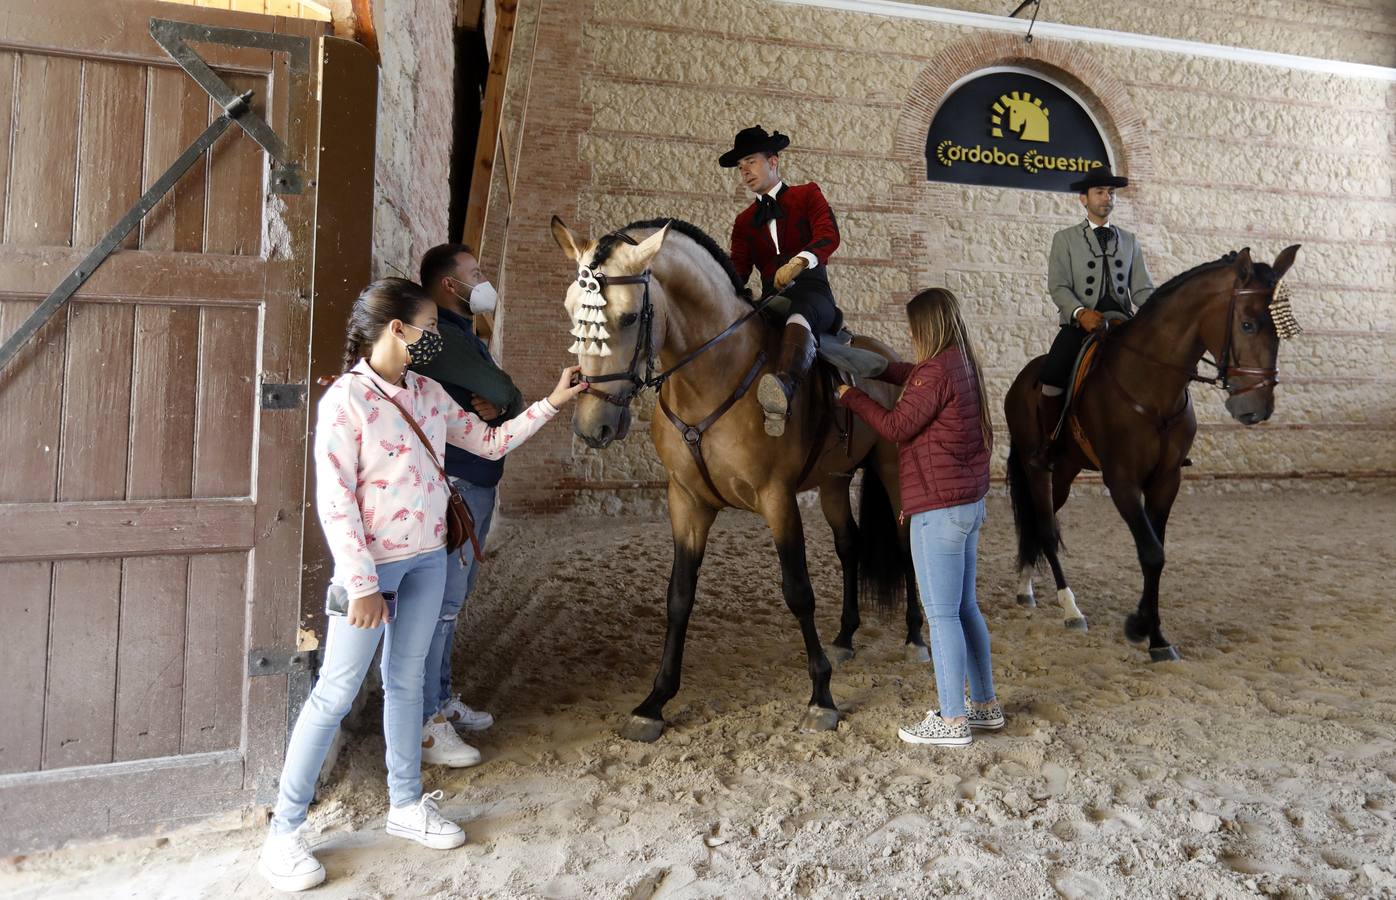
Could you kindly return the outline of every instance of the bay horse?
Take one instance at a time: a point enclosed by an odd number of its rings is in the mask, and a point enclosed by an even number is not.
[[[1143,576],[1143,587],[1137,610],[1126,619],[1125,638],[1135,644],[1147,640],[1151,661],[1162,662],[1181,658],[1161,631],[1158,607],[1160,578],[1165,564],[1164,533],[1197,425],[1187,386],[1192,380],[1212,384],[1227,392],[1226,409],[1234,419],[1248,427],[1267,420],[1273,413],[1279,339],[1291,325],[1287,303],[1272,305],[1278,283],[1293,264],[1299,244],[1283,250],[1272,265],[1253,262],[1248,248],[1196,267],[1162,285],[1131,320],[1110,327],[1101,338],[1097,361],[1069,408],[1070,423],[1048,454],[1039,454],[1038,375],[1045,357],[1034,358],[1018,375],[1004,400],[1011,440],[1007,469],[1018,540],[1019,603],[1033,607],[1032,570],[1044,557],[1050,567],[1069,629],[1085,630],[1086,624],[1059,563],[1060,534],[1055,514],[1066,502],[1073,479],[1085,468],[1098,469],[1133,538]],[[1211,352],[1217,376],[1205,379],[1195,373],[1206,352]]]
[[[664,732],[663,707],[679,690],[686,633],[709,531],[719,511],[730,506],[762,515],[774,538],[780,562],[784,600],[798,622],[804,641],[813,691],[801,727],[807,731],[835,730],[840,718],[830,690],[832,666],[818,637],[797,491],[817,488],[843,571],[841,630],[832,643],[838,661],[852,657],[861,593],[887,609],[906,591],[907,656],[928,661],[910,561],[890,498],[898,496],[896,450],[856,418],[841,420],[832,410],[832,390],[817,367],[801,386],[783,437],[766,435],[763,412],[750,388],[775,362],[780,333],[768,326],[746,290],[726,253],[696,226],[672,218],[635,222],[594,242],[582,241],[554,216],[552,235],[580,272],[565,297],[587,390],[577,400],[572,430],[594,449],[625,438],[631,423],[630,403],[644,387],[659,389],[650,431],[658,456],[668,472],[667,500],[675,554],[667,592],[667,625],[662,657],[652,691],[621,726],[622,737],[652,743]],[[850,493],[852,473],[864,470],[858,522],[854,518]],[[858,337],[854,345],[895,359],[889,347]],[[892,387],[871,382],[866,387],[890,405]]]

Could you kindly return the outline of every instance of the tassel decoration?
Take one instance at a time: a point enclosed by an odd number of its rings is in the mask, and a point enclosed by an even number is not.
[[[576,340],[569,348],[567,352],[570,354],[582,355],[585,350],[582,340]]]

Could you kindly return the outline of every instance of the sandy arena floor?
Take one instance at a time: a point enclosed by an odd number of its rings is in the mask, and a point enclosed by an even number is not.
[[[847,718],[836,734],[796,733],[809,688],[798,630],[780,598],[774,549],[757,518],[729,513],[720,518],[709,549],[687,651],[684,689],[666,710],[672,727],[657,745],[625,744],[614,735],[621,716],[646,693],[659,656],[670,549],[667,522],[625,520],[513,521],[467,612],[455,654],[458,682],[469,703],[495,711],[500,723],[479,741],[487,762],[472,771],[427,770],[428,787],[446,791],[445,812],[465,823],[471,842],[459,851],[438,854],[383,835],[382,737],[356,735],[311,817],[330,880],[314,897],[535,897],[564,898],[989,896],[996,897],[1396,897],[1396,702],[1391,663],[1396,630],[1391,562],[1396,545],[1396,486],[1364,484],[1345,492],[1286,484],[1269,491],[1181,496],[1171,524],[1163,607],[1165,631],[1186,657],[1181,664],[1151,665],[1121,638],[1122,619],[1135,605],[1139,579],[1129,536],[1105,497],[1077,497],[1065,511],[1068,574],[1092,628],[1087,636],[1066,632],[1053,605],[1027,611],[1014,605],[1011,516],[1002,497],[993,498],[981,552],[980,596],[995,642],[995,671],[1009,726],[961,751],[900,744],[895,727],[920,716],[933,699],[930,667],[904,662],[898,624],[866,614],[857,658],[834,674],[834,694]],[[261,830],[231,821],[152,839],[89,845],[0,864],[0,893],[14,897],[272,897],[253,870]],[[831,640],[838,614],[838,573],[822,518],[806,512],[822,636]]]

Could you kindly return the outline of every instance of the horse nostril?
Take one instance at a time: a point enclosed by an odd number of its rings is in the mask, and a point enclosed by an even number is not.
[[[602,425],[598,431],[598,442],[603,445],[609,442],[612,436],[612,427],[609,425]]]

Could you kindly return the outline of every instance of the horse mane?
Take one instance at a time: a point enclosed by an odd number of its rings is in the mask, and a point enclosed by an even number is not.
[[[634,243],[625,232],[632,229],[661,228],[667,224],[674,230],[686,236],[705,250],[721,266],[728,277],[736,294],[750,303],[753,299],[750,290],[741,282],[730,257],[709,235],[696,225],[677,218],[662,217],[633,222],[604,236],[598,241],[591,259],[591,267],[595,269],[607,261],[617,246],[623,243]]]
[[[1146,303],[1146,308],[1166,299],[1178,290],[1184,282],[1199,274],[1233,264],[1240,252],[1229,251],[1217,260],[1202,263],[1173,277],[1155,290]],[[1272,268],[1268,263],[1253,261],[1252,266],[1254,275],[1272,286],[1274,281]]]

